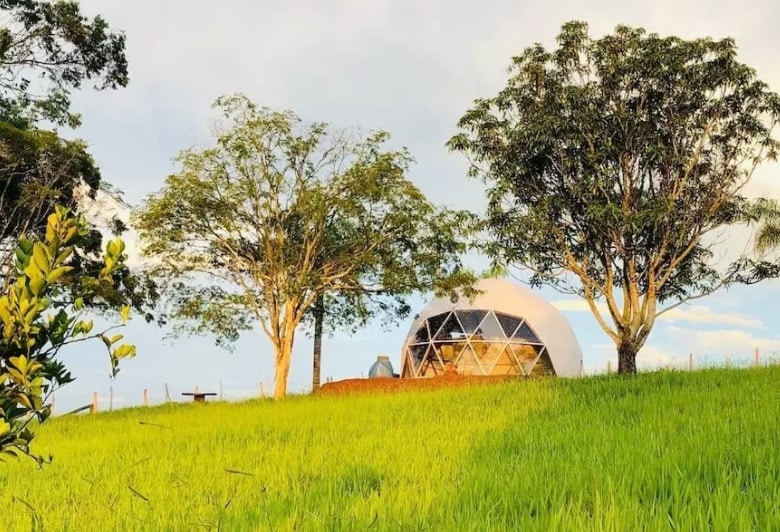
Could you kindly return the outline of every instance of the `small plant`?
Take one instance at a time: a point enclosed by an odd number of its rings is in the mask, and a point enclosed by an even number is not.
[[[82,217],[73,217],[65,207],[57,207],[47,220],[45,237],[42,241],[25,237],[20,238],[16,249],[15,280],[0,298],[0,423],[0,457],[26,455],[42,464],[44,459],[30,453],[30,446],[33,436],[30,425],[33,421],[44,422],[51,414],[51,404],[45,404],[54,390],[75,380],[56,356],[65,345],[100,337],[109,351],[112,378],[117,375],[119,359],[135,356],[135,345],[119,344],[124,336],[107,334],[111,329],[92,335],[93,322],[82,320],[84,299],[95,295],[102,288],[112,283],[112,274],[123,265],[124,242],[118,238],[108,242],[103,257],[103,266],[95,275],[82,274],[76,279],[69,278],[73,268],[67,264],[73,252],[73,240],[87,231],[87,224]],[[120,314],[123,324],[129,319],[129,307],[123,306]],[[65,284],[76,285],[76,290],[65,290]]]

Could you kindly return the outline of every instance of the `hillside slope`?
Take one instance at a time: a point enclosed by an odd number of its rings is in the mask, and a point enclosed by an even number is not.
[[[176,405],[56,419],[40,430],[36,451],[54,454],[54,463],[39,471],[29,462],[0,464],[0,500],[4,502],[1,530],[28,530],[41,524],[45,530],[240,530],[480,530],[670,530],[780,530],[780,366],[759,369],[647,374],[625,379],[614,376],[584,379],[530,381],[467,389],[344,397],[293,398],[279,405],[266,400],[235,404]]]

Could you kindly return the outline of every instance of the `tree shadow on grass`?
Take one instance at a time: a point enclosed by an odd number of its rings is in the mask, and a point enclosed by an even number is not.
[[[775,442],[780,441],[780,409],[776,401],[770,404],[772,376],[767,373],[714,371],[695,374],[660,373],[632,378],[608,377],[550,383],[555,395],[555,408],[537,409],[529,416],[519,416],[503,430],[487,434],[469,457],[470,469],[461,480],[461,490],[443,505],[432,509],[426,522],[434,529],[481,530],[539,530],[726,529],[757,530],[780,525],[780,514],[770,509],[767,501],[777,496],[780,466]]]
[[[489,434],[503,434],[513,425],[550,408],[555,401],[549,396],[555,391],[550,382],[527,381],[465,390],[444,390],[410,394],[408,399],[391,399],[393,417],[366,422],[354,431],[342,433],[343,444],[333,450],[338,459],[330,460],[327,469],[314,470],[304,468],[291,477],[289,487],[282,492],[268,494],[254,507],[226,514],[224,525],[228,527],[262,526],[277,530],[437,530],[448,529],[449,519],[437,514],[439,508],[446,507],[464,490],[463,479],[472,476],[475,465],[481,467],[480,453]],[[374,409],[381,405],[382,401],[373,401]]]

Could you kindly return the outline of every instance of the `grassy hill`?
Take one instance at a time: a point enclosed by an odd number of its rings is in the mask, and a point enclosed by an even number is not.
[[[628,379],[613,377],[523,382],[468,389],[350,397],[295,398],[281,404],[261,400],[238,404],[177,405],[57,419],[40,429],[36,451],[55,454],[54,463],[39,471],[29,462],[0,464],[1,530],[10,530],[170,530],[414,530],[776,530],[780,528],[780,366],[760,369],[647,374]]]

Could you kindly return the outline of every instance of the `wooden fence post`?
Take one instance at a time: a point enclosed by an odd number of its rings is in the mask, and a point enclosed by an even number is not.
[[[689,365],[689,371],[692,371],[693,369],[693,353],[689,353],[689,362],[688,367]]]
[[[91,410],[90,408],[91,413],[97,413],[98,409],[98,394],[97,392],[93,392],[92,399]]]
[[[759,350],[757,347],[755,350],[755,358],[754,363],[755,361],[755,367],[759,367],[760,365],[760,355]]]
[[[109,389],[110,392],[109,397],[109,411],[112,411],[113,407],[113,389],[111,386]]]
[[[144,389],[143,394],[143,406],[148,406],[148,389]]]
[[[612,367],[611,360],[608,360],[607,363],[607,373],[610,374],[611,374],[612,370]]]

